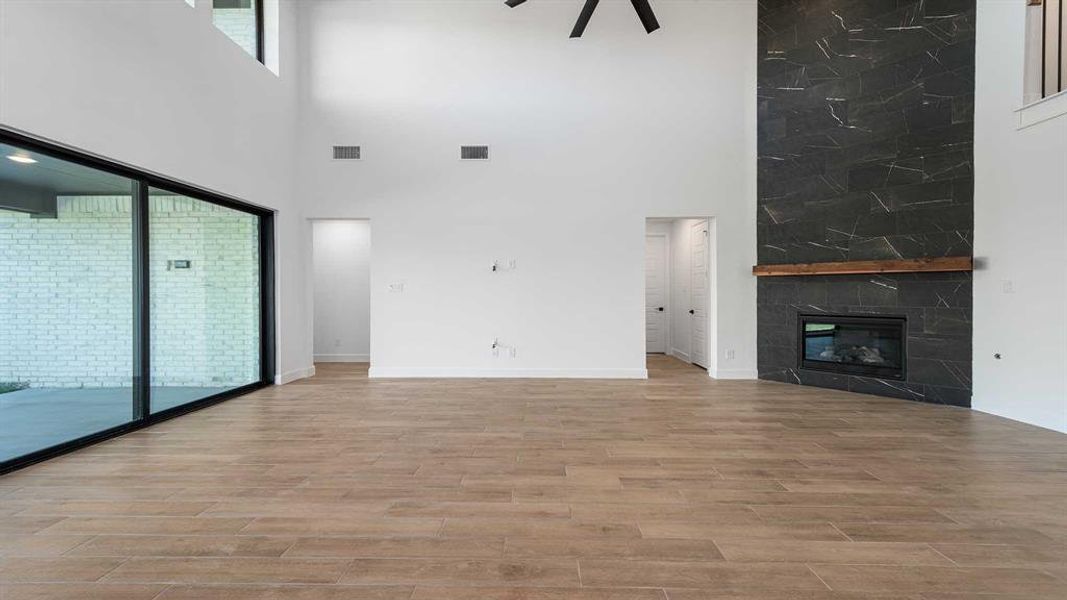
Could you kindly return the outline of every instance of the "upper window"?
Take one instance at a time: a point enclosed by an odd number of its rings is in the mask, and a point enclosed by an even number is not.
[[[264,63],[263,40],[264,36],[263,17],[263,0],[213,0],[213,24],[259,61]]]
[[[1026,22],[1027,31],[1025,101],[1030,103],[1063,91],[1067,89],[1067,5],[1067,0],[1028,0]]]

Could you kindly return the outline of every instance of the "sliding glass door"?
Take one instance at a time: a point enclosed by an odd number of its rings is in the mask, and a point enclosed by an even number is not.
[[[259,381],[261,377],[260,354],[260,225],[258,216],[153,187],[149,189],[149,260],[151,344],[151,411],[155,413]]]
[[[0,473],[114,435],[268,384],[273,370],[273,328],[271,260],[272,213],[186,185],[0,130]]]
[[[133,421],[132,212],[136,181],[9,144],[0,144],[0,462]]]

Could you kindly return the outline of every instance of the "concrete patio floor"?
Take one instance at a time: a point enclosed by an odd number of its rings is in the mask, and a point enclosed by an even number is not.
[[[0,395],[0,462],[129,422],[132,414],[132,388],[29,388]],[[152,387],[152,410],[156,412],[191,402],[230,389],[225,387]]]

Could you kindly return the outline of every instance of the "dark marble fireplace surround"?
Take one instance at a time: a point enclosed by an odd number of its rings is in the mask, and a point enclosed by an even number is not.
[[[973,208],[974,0],[761,0],[759,6],[758,132],[758,254],[760,264],[777,264],[971,255]],[[962,406],[971,405],[971,273],[909,273],[888,275],[761,277],[758,283],[758,366],[760,378]],[[885,380],[798,368],[797,314],[900,316],[907,319],[907,370],[905,380]]]

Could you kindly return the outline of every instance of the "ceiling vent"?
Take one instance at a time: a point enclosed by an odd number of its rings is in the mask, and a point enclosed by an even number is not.
[[[333,146],[333,160],[361,160],[361,146]]]
[[[478,146],[461,146],[461,160],[489,160],[489,146],[480,145]]]

